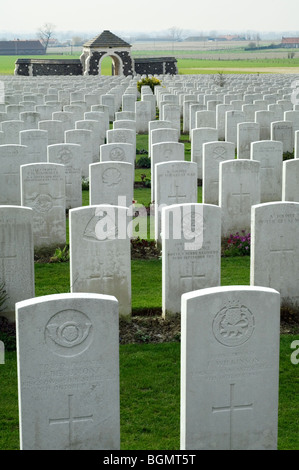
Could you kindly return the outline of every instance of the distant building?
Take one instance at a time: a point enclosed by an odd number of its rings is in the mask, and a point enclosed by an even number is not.
[[[288,48],[299,48],[299,37],[292,37],[286,38],[284,37],[282,38],[281,47]]]
[[[238,35],[222,35],[220,36],[194,36],[188,37],[183,41],[188,42],[198,42],[215,41],[213,42],[222,41],[244,41],[246,37],[242,37]]]
[[[46,49],[39,40],[20,40],[16,40],[8,41],[0,41],[0,55],[19,55],[17,56],[24,55],[42,55],[46,54]]]
[[[216,38],[217,40],[232,41],[245,41],[245,37],[237,35],[221,35]]]

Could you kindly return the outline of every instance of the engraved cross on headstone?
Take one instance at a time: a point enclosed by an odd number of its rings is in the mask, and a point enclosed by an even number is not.
[[[245,197],[250,197],[250,193],[248,192],[243,192],[243,185],[244,184],[240,183],[240,191],[237,193],[232,193],[232,196],[235,196],[239,198],[239,209],[241,213],[244,211],[245,205]]]
[[[230,384],[230,400],[228,405],[222,406],[212,407],[212,413],[223,413],[228,412],[229,414],[229,449],[233,451],[233,439],[234,435],[233,420],[233,416],[234,412],[241,411],[252,410],[253,408],[253,403],[247,404],[235,404],[234,390],[235,384]]]
[[[9,246],[8,246],[3,243],[0,243],[0,281],[1,281],[5,284],[7,283],[8,279],[8,271],[11,275],[11,279],[13,277],[13,273],[15,268],[15,263],[12,262],[16,260],[16,258],[17,258],[15,253],[14,246],[10,246],[13,249],[9,249]]]
[[[294,249],[288,248],[284,248],[284,238],[281,234],[280,239],[279,248],[271,249],[270,250],[270,254],[273,255],[273,253],[277,259],[278,256],[279,260],[279,277],[280,283],[283,278],[284,273],[284,269],[287,269],[287,263],[286,254],[292,254],[293,257]],[[272,272],[272,268],[270,274],[270,276]]]
[[[175,193],[175,195],[169,196],[168,197],[169,200],[173,200],[175,201],[171,203],[177,203],[175,204],[182,202],[181,199],[185,200],[186,198],[186,194],[182,195],[179,194],[179,185],[176,185],[175,188],[176,188]]]
[[[105,274],[107,273],[100,271],[102,272],[96,272],[92,274],[89,275],[88,279],[91,280],[95,280],[100,282],[105,281],[113,280],[113,276],[111,275]],[[106,264],[103,262],[98,262],[97,264],[97,268],[98,266],[100,267]]]
[[[267,172],[275,170],[274,169],[274,167],[270,165],[269,160],[271,159],[268,157],[267,156],[264,160],[263,164],[260,168],[263,170],[266,170]]]
[[[82,422],[93,421],[93,416],[92,414],[87,416],[76,416],[74,412],[73,405],[73,395],[68,395],[68,416],[64,418],[50,419],[49,420],[49,425],[65,424],[69,425],[68,426],[69,448],[71,448],[74,442],[74,424],[77,423]]]
[[[181,284],[184,283],[184,284],[187,283],[192,286],[191,287],[189,290],[191,291],[195,290],[199,288],[199,280],[205,278],[205,274],[197,274],[196,271],[196,266],[195,268],[196,262],[194,261],[192,261],[192,270],[191,274],[180,276]]]

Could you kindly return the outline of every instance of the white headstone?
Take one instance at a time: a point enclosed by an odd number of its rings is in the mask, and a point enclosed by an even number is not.
[[[89,205],[107,204],[130,207],[132,204],[134,194],[133,193],[134,168],[131,163],[116,161],[110,161],[91,164],[89,168]]]
[[[46,121],[39,121],[38,125],[38,129],[47,131],[48,133],[48,145],[53,145],[59,143],[63,143],[64,141],[64,128],[62,122],[57,120],[50,120]]]
[[[20,113],[20,120],[22,120],[24,124],[23,129],[25,130],[34,129],[38,129],[38,122],[41,120],[40,115],[40,114],[34,111],[28,111]]]
[[[166,162],[155,164],[155,236],[156,240],[160,240],[161,224],[161,208],[167,205],[187,203],[197,203],[197,166],[195,163],[183,161],[170,161]]]
[[[20,180],[20,166],[24,164],[31,163],[30,155],[28,155],[28,149],[24,145],[10,144],[5,145],[0,145],[0,166],[1,170],[0,175],[0,205],[21,205]]]
[[[282,201],[299,202],[299,158],[283,161],[282,187]]]
[[[24,129],[24,125],[23,121],[19,120],[12,120],[10,121],[4,121],[0,123],[0,130],[5,133],[3,134],[5,135],[4,139],[4,143],[7,144],[19,144],[19,132],[23,130]]]
[[[214,111],[202,110],[204,111],[198,111],[196,112],[195,123],[195,127],[198,128],[216,128],[216,112]]]
[[[260,173],[261,195],[260,203],[261,203],[281,200],[282,184],[282,174],[283,152],[283,146],[282,142],[267,140],[265,141],[251,142],[251,159],[260,162]]]
[[[116,299],[110,296],[83,293],[50,295],[17,303],[17,349],[20,421],[20,442],[21,450],[107,450],[120,448],[119,372],[119,346],[118,307]]]
[[[197,164],[198,174],[198,179],[202,179],[202,168],[203,148],[203,144],[209,142],[213,142],[218,140],[218,134],[217,129],[213,128],[207,128],[203,127],[201,128],[196,128],[192,130],[191,154],[191,161]]]
[[[291,121],[290,121],[276,121],[271,123],[271,140],[277,141],[281,141],[283,144],[283,152],[293,152],[294,148],[293,124]]]
[[[275,116],[273,112],[266,110],[260,110],[255,112],[255,122],[259,124],[260,126],[260,140],[270,140],[271,136],[271,123],[275,120]]]
[[[280,300],[279,293],[272,289],[244,286],[210,288],[182,295],[181,360],[181,450],[276,450],[277,446],[278,411],[280,318]]]
[[[152,131],[159,129],[162,129],[171,128],[171,123],[167,121],[157,120],[153,121],[150,121],[148,125],[148,156],[150,159],[151,155],[151,146],[153,142],[152,142]],[[156,143],[161,142],[160,137],[158,133],[156,139],[158,141],[153,143]],[[177,142],[179,138],[178,134],[177,137],[175,141]],[[172,138],[171,141],[173,141]]]
[[[34,246],[37,248],[48,246],[56,246],[65,245],[66,241],[65,192],[65,169],[64,165],[52,163],[37,163],[33,164],[22,165],[20,169],[21,189],[21,205],[33,208],[33,224]]]
[[[136,96],[133,94],[124,94],[122,97],[122,110],[125,111],[134,112],[135,114],[135,108]]]
[[[121,129],[111,129],[106,132],[106,142],[107,144],[112,143],[128,143],[130,144],[136,149],[136,131],[128,128],[123,128]],[[135,152],[136,155],[136,150]]]
[[[235,155],[235,147],[234,143],[217,141],[215,142],[203,143],[203,159],[202,182],[202,202],[206,204],[219,204],[219,166],[220,162],[234,159]]]
[[[189,135],[190,141],[192,138],[192,129],[196,128],[196,113],[199,111],[205,111],[207,110],[205,105],[197,103],[198,104],[192,104],[190,105],[189,122]]]
[[[57,120],[62,122],[62,125],[63,131],[69,130],[74,128],[75,126],[75,118],[73,113],[64,111],[60,111],[52,113],[52,118],[53,120]]]
[[[251,214],[251,206],[260,202],[260,163],[256,161],[246,159],[242,160],[234,159],[236,160],[225,161],[220,163],[219,172],[219,204],[222,210],[222,237],[228,237],[232,234],[245,230],[247,233],[250,232]]]
[[[66,186],[65,190],[66,204],[66,209],[74,208],[82,206],[82,187],[81,164],[81,146],[77,144],[69,144],[64,143],[60,144],[56,144],[48,146],[47,151],[47,159],[48,163],[55,163],[65,165],[65,182]]]
[[[152,120],[151,113],[151,105],[149,102],[145,101],[136,101],[135,105],[136,121],[136,130],[137,134],[146,134],[148,131],[148,125],[151,120]]]
[[[27,147],[27,152],[30,159],[30,163],[46,162],[47,160],[48,133],[46,130],[32,129],[27,129],[29,130],[24,130],[19,133],[19,144]]]
[[[250,159],[251,142],[255,142],[260,140],[260,131],[259,124],[252,122],[245,122],[237,124],[237,158],[242,159]]]
[[[94,157],[93,153],[92,140],[92,131],[85,129],[72,129],[65,132],[65,143],[72,143],[76,144],[81,145],[81,169],[83,178],[89,176],[89,164],[94,163],[93,159]]]
[[[151,152],[151,201],[154,201],[155,195],[155,166],[157,163],[161,163],[169,161],[184,161],[184,152],[185,148],[183,143],[175,142],[163,142],[161,143],[153,144]]]
[[[136,155],[136,150],[132,144],[126,143],[112,143],[108,144],[104,144],[100,146],[100,162],[109,161],[121,161],[131,163],[134,167]]]
[[[114,121],[115,113],[115,97],[111,94],[104,94],[106,95],[102,95],[100,101],[101,101],[101,105],[104,105],[108,107],[109,115],[109,121]],[[92,110],[93,112],[93,109]]]
[[[178,105],[168,103],[163,106],[162,120],[163,119],[171,122],[171,127],[180,131],[180,129],[181,123],[180,125],[181,117],[180,106]]]
[[[91,131],[91,136],[92,154],[93,154],[92,158],[94,163],[99,162],[100,158],[100,145],[105,144],[105,139],[103,138],[102,127],[101,123],[97,120],[85,119],[86,120],[76,121],[75,125],[75,129],[85,129]]]
[[[232,111],[227,111],[225,117],[225,141],[231,142],[235,143],[235,147],[237,147],[237,125],[240,123],[245,122],[245,113],[241,111],[237,111],[236,110]]]
[[[221,235],[221,212],[219,207],[205,204],[180,204],[166,207],[162,209],[161,224],[162,254],[162,313],[163,317],[181,314],[181,298],[182,294],[196,290],[220,285]]]
[[[251,285],[270,287],[279,291],[281,295],[281,302],[282,306],[294,310],[298,309],[299,303],[298,287],[299,277],[298,265],[299,253],[298,243],[299,229],[299,203],[295,202],[273,202],[271,203],[259,204],[252,208],[251,243]]]
[[[105,141],[106,136],[106,132],[109,128],[109,117],[108,113],[97,111],[92,111],[84,113],[84,119],[89,120],[95,120],[99,121],[101,125],[100,136],[102,141]]]
[[[1,315],[6,317],[13,322],[15,321],[15,303],[35,296],[34,252],[33,237],[33,213],[32,209],[18,206],[8,206],[0,206],[0,285],[4,284],[4,288],[6,292],[7,298],[2,307]]]
[[[131,267],[130,238],[127,232],[128,209],[124,207],[108,205],[96,205],[69,210],[70,236],[70,274],[71,292],[85,292],[115,295],[119,302],[119,312],[121,316],[131,315]]]
[[[229,104],[218,104],[216,107],[216,127],[218,131],[218,138],[224,140],[225,138],[225,114],[227,111],[231,111],[233,110],[233,106]]]

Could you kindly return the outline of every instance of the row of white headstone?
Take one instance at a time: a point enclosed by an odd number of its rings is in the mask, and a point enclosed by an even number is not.
[[[228,237],[230,233],[242,230],[249,230],[250,222],[250,208],[253,204],[276,201],[298,201],[298,158],[283,161],[283,145],[281,141],[261,141],[251,142],[250,159],[234,159],[234,146],[232,142],[207,141],[207,131],[216,132],[214,129],[201,128],[197,130],[203,135],[202,152],[203,182],[202,202],[220,205],[223,214],[222,235]],[[47,146],[48,163],[31,163],[32,157],[26,159],[31,162],[24,165],[26,149],[22,146],[13,144],[0,146],[0,155],[2,163],[0,199],[1,205],[21,205],[34,208],[35,214],[35,247],[66,243],[65,220],[65,209],[80,207],[82,203],[81,170],[82,145],[62,143]],[[135,133],[130,129],[121,129],[121,133],[114,137],[121,142],[99,145],[101,162],[89,164],[90,204],[107,204],[131,206],[133,201],[134,165],[136,144],[123,142],[122,134]],[[184,144],[177,142],[177,136],[175,141],[165,141],[151,144],[151,186],[152,200],[158,208],[165,204],[197,202],[197,183],[199,162],[185,162]],[[168,128],[150,130],[151,141],[167,138],[174,129]],[[155,220],[155,239],[160,240],[160,212],[157,208]],[[151,121],[158,126],[164,121]],[[112,133],[119,130],[108,130],[107,134]],[[299,131],[295,131],[298,138]]]
[[[229,236],[230,233],[243,230],[250,231],[250,207],[264,201],[260,194],[263,187],[263,197],[267,196],[267,179],[276,191],[268,200],[280,200],[279,194],[281,190],[282,143],[277,141],[260,141],[251,143],[251,160],[245,159],[232,160],[234,153],[234,144],[229,142],[204,142],[216,138],[217,129],[202,128],[194,130],[202,132],[203,163],[204,173],[203,203],[217,203],[222,209],[221,236]],[[152,192],[155,202],[155,238],[161,242],[161,207],[179,203],[197,203],[197,189],[198,163],[181,161],[184,157],[184,145],[177,142],[179,134],[178,129],[170,128],[171,121],[149,121],[149,146],[151,150],[152,174]],[[21,164],[21,205],[34,208],[34,246],[65,242],[64,191],[64,164]],[[106,149],[113,161],[106,165],[102,162],[89,165],[90,187],[90,205],[105,203],[119,206],[119,195],[123,198],[123,205],[128,206],[133,194],[133,174],[132,169],[135,153],[136,130],[134,130],[134,120],[125,120],[125,125],[132,124],[132,129],[120,129],[106,130],[107,139],[116,132],[119,135],[111,140],[126,140],[128,135],[133,134],[130,138],[131,143],[116,143],[117,151],[108,149],[110,144],[99,145],[100,153]],[[54,158],[59,154],[59,162],[66,164],[70,159],[70,151],[76,151],[78,161],[80,145],[74,144],[53,144],[47,147],[48,159]],[[106,262],[110,267],[105,269],[103,274],[90,273],[89,281],[93,286],[104,277],[106,281],[111,280],[111,262]],[[131,162],[123,163],[122,145],[130,146]],[[218,200],[209,200],[208,188],[221,188],[215,195]],[[10,182],[4,194],[15,187],[4,172],[2,182]],[[78,284],[80,276],[76,274],[70,285]],[[284,188],[293,188],[296,192],[296,184],[292,185],[285,181]],[[208,176],[209,163],[213,161],[213,174]],[[284,163],[284,168],[291,162],[293,167],[299,160],[295,159]],[[12,145],[3,146],[5,151],[19,146]],[[142,96],[154,96],[148,89]],[[77,177],[78,194],[81,188]],[[131,231],[126,229],[125,237]],[[286,196],[281,199],[293,200]],[[96,289],[89,286],[88,291]],[[13,157],[5,159],[10,162]],[[284,171],[285,178],[289,172]]]
[[[165,315],[180,312],[182,329],[181,384],[181,449],[276,449],[277,436],[279,324],[281,303],[298,306],[297,287],[298,251],[296,247],[298,232],[298,202],[276,202],[252,205],[251,287],[220,287],[221,206],[197,203],[175,204],[181,188],[173,182],[181,176],[180,168],[170,160],[175,173],[172,177],[166,172],[174,198],[161,211],[161,230],[163,277],[163,311]],[[34,299],[33,240],[33,208],[1,206],[2,239],[1,262],[6,278],[14,277],[14,288],[17,284],[16,274],[20,273],[22,296],[14,299],[16,306],[21,443],[23,449],[118,449],[120,445],[119,420],[118,315],[127,315],[121,295],[127,296],[130,285],[130,255],[128,229],[128,209],[118,206],[93,205],[70,210],[71,293]],[[154,166],[156,195],[160,180],[158,171],[165,163]],[[169,292],[178,292],[178,302],[174,307],[169,302]],[[179,162],[188,167],[181,179],[186,181],[188,171],[194,168],[195,162]],[[172,110],[163,105],[163,118],[169,118]],[[118,300],[107,296],[112,283]],[[110,183],[115,180],[116,172],[104,176]],[[93,293],[100,282],[104,290],[99,294]],[[257,161],[243,162],[249,167],[253,163],[257,170]],[[43,199],[45,210],[51,201]],[[194,182],[198,175],[196,167]]]
[[[180,450],[275,450],[277,446],[279,366],[280,297],[276,290],[264,288],[239,286],[203,289],[182,295],[181,344]],[[111,296],[82,293],[52,295],[17,303],[17,343],[20,442],[21,450],[120,450],[119,320],[117,299]]]
[[[130,244],[132,225],[132,216],[126,207],[107,205],[94,205],[70,210],[70,292],[82,292],[99,293],[116,296],[119,302],[121,316],[131,316],[131,261]],[[220,273],[221,247],[221,208],[215,205],[193,203],[189,204],[168,205],[162,208],[161,224],[163,316],[179,314],[181,294],[194,290],[221,285]],[[298,253],[297,242],[299,226],[299,202],[275,202],[253,205],[251,211],[251,284],[273,288],[280,291],[283,305],[290,308],[298,308]],[[0,206],[1,252],[1,280],[5,283],[9,299],[6,306],[7,315],[13,317],[15,302],[34,296],[34,269],[33,220],[34,214],[32,209],[19,206]]]

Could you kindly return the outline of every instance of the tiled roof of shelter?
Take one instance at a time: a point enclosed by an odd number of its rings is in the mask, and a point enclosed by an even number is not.
[[[130,47],[132,46],[128,43],[107,30],[105,30],[98,36],[88,41],[84,44],[84,47],[105,48],[112,47]]]

